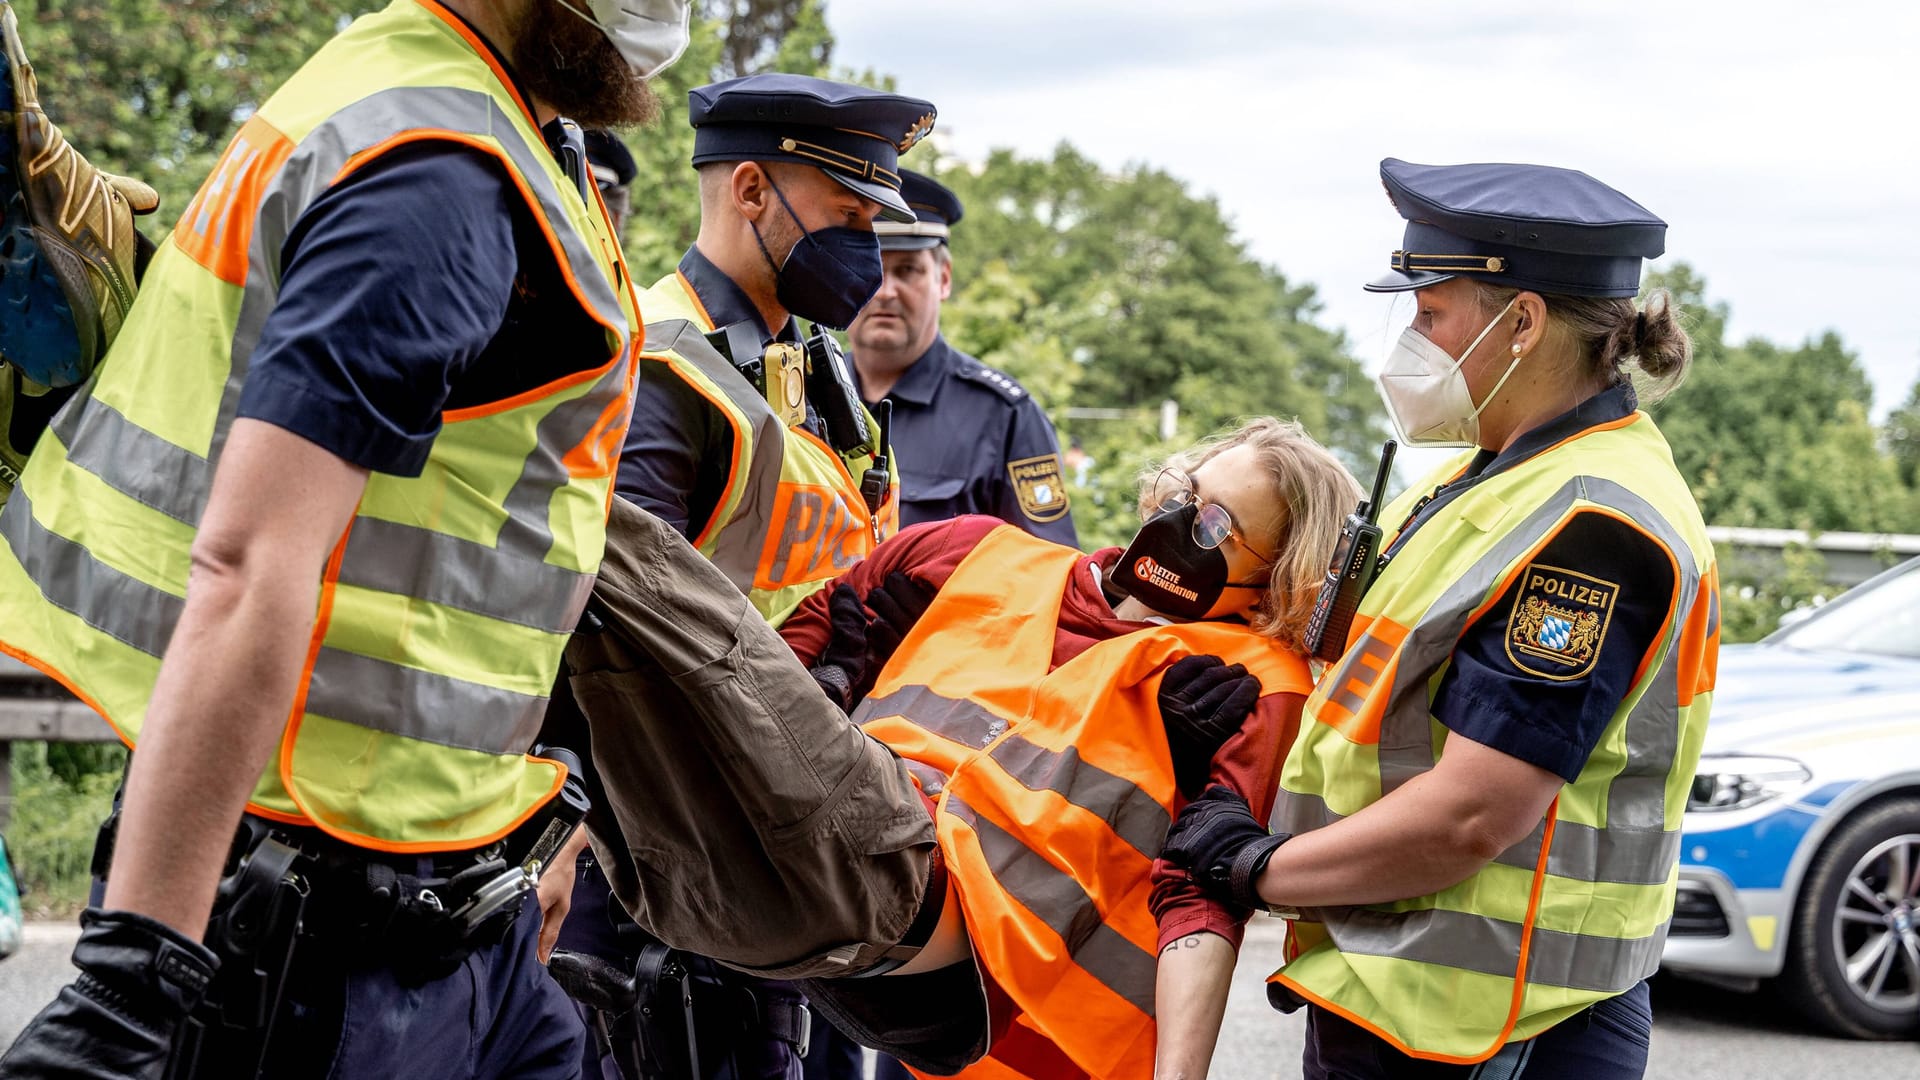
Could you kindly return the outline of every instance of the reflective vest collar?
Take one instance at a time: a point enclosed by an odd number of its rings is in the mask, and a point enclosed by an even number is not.
[[[678,264],[676,275],[699,313],[705,331],[709,333],[740,323],[750,323],[762,347],[774,341],[799,341],[798,322],[791,314],[777,333],[769,333],[757,307],[734,280],[711,261],[697,246],[690,246]]]
[[[541,126],[532,107],[533,97],[524,91],[507,57],[463,15],[433,0],[415,0],[425,9],[448,24],[488,65],[509,97],[514,100],[532,125],[537,129]]]
[[[1384,553],[1390,560],[1417,529],[1455,499],[1480,482],[1504,472],[1591,431],[1622,425],[1637,414],[1637,396],[1630,384],[1620,384],[1597,393],[1567,411],[1518,437],[1509,447],[1497,453],[1482,448],[1470,454],[1463,469],[1451,473],[1450,478],[1435,490],[1419,492],[1422,497],[1430,495],[1405,522],[1389,521],[1382,515],[1382,524],[1398,530]]]

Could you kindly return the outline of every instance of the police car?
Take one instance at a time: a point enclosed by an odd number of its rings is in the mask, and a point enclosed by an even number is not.
[[[1920,1033],[1920,558],[1878,576],[1759,643],[1722,649],[1709,728],[1685,817],[1677,902],[1662,965],[1668,971],[1744,989],[1770,982],[1803,1016],[1836,1033],[1865,1039]]]

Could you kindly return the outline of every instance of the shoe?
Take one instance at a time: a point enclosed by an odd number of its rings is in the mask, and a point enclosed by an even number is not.
[[[143,182],[98,171],[71,146],[41,108],[35,77],[21,44],[15,14],[7,0],[0,0],[0,358],[18,369],[24,377],[48,387],[70,386],[86,379],[123,322],[135,294],[137,235],[131,220],[158,208],[158,194]]]

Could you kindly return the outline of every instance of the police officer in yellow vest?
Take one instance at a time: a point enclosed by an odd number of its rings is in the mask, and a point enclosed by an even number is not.
[[[641,329],[636,299],[565,113],[591,125],[638,122],[654,109],[646,81],[686,46],[686,2],[398,0],[346,28],[248,119],[152,263],[126,325],[94,382],[54,420],[0,520],[0,645],[64,683],[136,746],[117,823],[103,832],[104,904],[86,912],[74,959],[81,972],[0,1061],[0,1076],[576,1076],[583,1036],[576,1016],[536,962],[533,881],[578,817],[561,763],[528,753],[561,657],[598,567]]]
[[[846,328],[883,280],[875,218],[915,219],[902,196],[898,157],[927,134],[936,118],[933,104],[902,95],[798,75],[764,73],[697,88],[688,95],[701,197],[701,231],[676,268],[641,296],[647,322],[631,424],[616,480],[618,493],[676,528],[776,625],[812,593],[864,556],[897,525],[897,487],[877,420],[860,403],[843,357],[821,327]],[[810,1023],[800,991],[680,955],[677,962],[726,992],[711,994],[695,1008],[704,1080],[796,1076]],[[607,872],[591,856],[583,858],[557,947],[635,969],[643,936],[612,900]],[[612,1059],[589,1066],[616,1076]]]
[[[1320,679],[1284,768],[1271,832],[1217,788],[1185,810],[1165,850],[1218,895],[1292,916],[1287,963],[1268,988],[1277,1008],[1310,1007],[1306,1076],[1642,1076],[1651,1021],[1645,979],[1657,968],[1673,903],[1682,811],[1707,721],[1719,639],[1715,555],[1688,487],[1635,392],[1666,392],[1684,375],[1691,348],[1663,294],[1636,306],[1642,260],[1663,253],[1665,223],[1622,194],[1577,171],[1524,165],[1422,166],[1388,158],[1380,174],[1407,228],[1388,275],[1369,289],[1413,294],[1412,320],[1384,364],[1379,383],[1400,436],[1411,444],[1467,448],[1384,509],[1385,564],[1361,602],[1342,656]]]
[[[777,624],[808,594],[866,554],[897,522],[896,484],[878,459],[880,426],[858,401],[844,359],[803,341],[798,319],[840,330],[850,324],[882,282],[882,266],[874,218],[914,219],[901,194],[897,159],[934,125],[935,106],[919,99],[796,75],[766,73],[694,89],[689,106],[701,192],[701,231],[676,270],[643,294],[648,326],[632,425],[617,481],[620,493],[680,530]]]

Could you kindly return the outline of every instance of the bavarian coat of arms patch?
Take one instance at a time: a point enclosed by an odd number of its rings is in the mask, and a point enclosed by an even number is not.
[[[1609,627],[1620,587],[1615,583],[1567,569],[1535,563],[1525,567],[1516,591],[1505,641],[1508,659],[1523,672],[1558,681],[1579,680],[1593,670]]]

